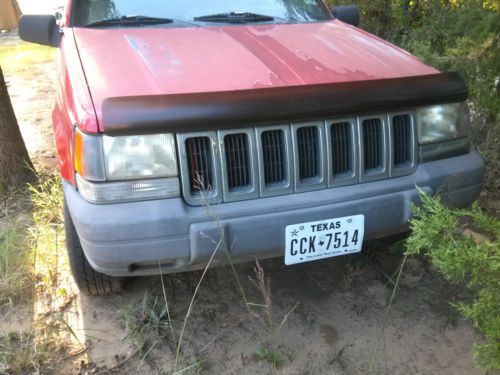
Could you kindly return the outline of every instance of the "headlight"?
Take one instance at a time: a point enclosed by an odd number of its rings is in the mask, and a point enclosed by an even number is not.
[[[469,110],[466,103],[454,103],[427,107],[417,109],[417,123],[419,135],[419,143],[424,144],[431,143],[467,137],[470,131],[470,125]]]
[[[106,169],[106,175],[108,180],[123,180],[153,177],[172,177],[177,176],[177,164],[174,138],[172,134],[158,134],[154,135],[128,136],[119,136],[115,137],[103,136],[103,145]]]
[[[83,198],[93,203],[107,203],[121,201],[176,197],[180,196],[175,142],[173,134],[165,134],[122,136],[115,137],[85,134],[76,128],[74,136],[74,164],[77,177],[77,186]]]

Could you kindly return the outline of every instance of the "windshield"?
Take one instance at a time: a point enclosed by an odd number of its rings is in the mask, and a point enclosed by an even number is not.
[[[173,0],[169,1],[163,0],[146,0],[142,1],[132,0],[75,0],[74,5],[72,19],[73,26],[84,26],[104,20],[113,19],[118,19],[122,17],[137,16],[165,18],[184,22],[202,24],[209,23],[211,19],[205,16],[235,13],[243,13],[267,16],[275,23],[294,22],[311,22],[331,19],[330,15],[321,0]],[[267,20],[263,18],[250,17],[245,19],[249,23]]]

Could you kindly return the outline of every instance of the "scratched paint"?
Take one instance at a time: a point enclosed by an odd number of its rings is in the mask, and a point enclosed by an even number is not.
[[[219,26],[214,27],[85,29],[75,28],[75,37],[98,118],[102,117],[102,101],[108,97],[157,95],[238,90],[324,83],[345,82],[432,74],[438,72],[406,52],[360,30],[337,21],[300,24]]]

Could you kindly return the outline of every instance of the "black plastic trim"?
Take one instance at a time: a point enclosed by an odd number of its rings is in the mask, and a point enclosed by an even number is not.
[[[419,147],[419,162],[424,163],[448,158],[458,156],[469,153],[471,150],[471,146],[470,137],[465,137],[467,138],[463,138],[421,145]]]
[[[19,23],[19,37],[24,41],[35,43],[52,47],[59,47],[61,40],[61,33],[60,28],[54,15],[32,15],[30,14],[21,16]]]
[[[358,27],[360,22],[359,10],[357,6],[350,5],[352,6],[333,6],[331,12],[334,17],[339,20],[345,23],[349,24],[353,26]]]
[[[347,114],[389,110],[416,106],[458,102],[467,99],[467,89],[463,80],[455,73],[441,73],[431,75],[340,83],[334,83],[232,91],[108,98],[103,101],[103,132],[112,135],[132,133],[197,131],[263,125],[272,125],[276,123],[324,118]]]

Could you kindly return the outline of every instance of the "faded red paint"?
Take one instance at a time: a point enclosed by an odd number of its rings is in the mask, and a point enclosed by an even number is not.
[[[66,3],[65,12],[61,21],[61,26],[65,26],[69,24],[69,22],[71,14],[71,10],[73,2],[72,0],[67,0]]]
[[[72,133],[75,125],[90,132],[96,132],[98,128],[96,114],[81,64],[79,55],[74,42],[73,30],[69,29],[65,29],[60,48],[57,51],[56,59],[57,63],[57,69],[56,98],[52,116],[53,120],[54,135],[57,151],[58,161],[62,178],[74,183],[74,172],[72,158]]]
[[[73,181],[71,133],[73,125],[77,124],[83,131],[94,133],[102,131],[99,125],[102,114],[102,104],[105,98],[125,96],[210,92],[355,81],[434,74],[439,71],[426,65],[410,54],[372,35],[337,20],[316,23],[271,25],[232,25],[216,27],[204,27],[100,28],[64,28],[63,42],[58,54],[58,93],[54,116],[54,127],[63,179]]]
[[[101,119],[101,104],[107,97],[220,91],[365,80],[432,74],[438,72],[433,68],[427,66],[408,53],[364,32],[338,21],[320,23],[246,26],[245,25],[201,28],[165,28],[75,29],[75,38],[96,110],[97,116]],[[97,128],[86,128],[87,131],[97,131]]]

